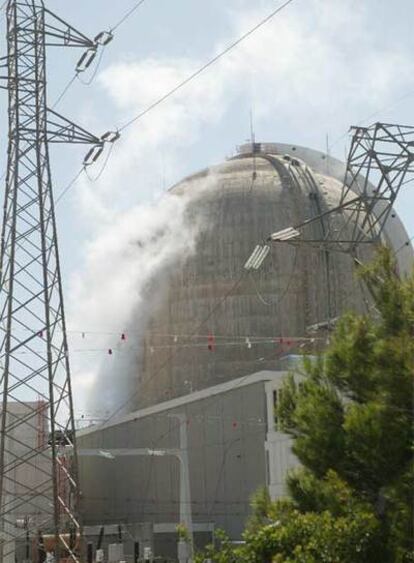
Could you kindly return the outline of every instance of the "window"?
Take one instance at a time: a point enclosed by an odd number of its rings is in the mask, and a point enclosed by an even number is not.
[[[282,389],[274,389],[273,392],[273,413],[275,428],[275,430],[280,430],[281,421],[279,416],[278,415],[278,409],[280,405],[283,391]]]

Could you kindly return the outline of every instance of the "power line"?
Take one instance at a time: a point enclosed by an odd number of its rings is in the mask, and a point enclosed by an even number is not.
[[[80,170],[66,186],[61,192],[55,200],[55,205],[57,205],[64,196],[72,187],[76,182],[82,174],[84,172],[84,168],[83,166]]]
[[[105,49],[106,45],[103,45],[99,59],[97,63],[90,79],[85,81],[81,81],[80,74],[81,74],[78,69],[72,78],[68,82],[57,99],[54,103],[52,107],[54,108],[60,103],[67,93],[71,88],[76,80],[77,78],[84,86],[90,86],[95,79],[101,64]],[[137,4],[130,9],[114,26],[110,28],[110,34],[112,35],[114,31],[118,29],[128,18],[132,16],[135,11],[146,1],[144,0],[140,0]],[[8,0],[5,1],[3,5],[0,9],[0,12],[6,5]]]
[[[393,108],[400,103],[414,94],[414,90],[410,90],[405,94],[395,100],[390,104],[381,108],[374,112],[357,122],[356,126],[359,126],[371,119],[371,118],[376,116],[383,112]],[[348,135],[348,131],[343,134],[337,138],[328,146],[328,150],[332,149],[334,146]]]
[[[52,105],[52,109],[55,109],[57,106],[62,100],[70,89],[75,81],[77,77],[77,73],[74,74],[74,75],[69,81],[63,89],[56,100]]]
[[[247,38],[271,20],[285,8],[295,0],[288,0],[269,14],[253,27],[232,43],[226,48],[189,76],[133,118],[127,122],[122,127],[115,129],[120,133],[161,104],[215,63],[223,57]],[[74,184],[84,170],[83,166],[67,187],[61,193],[57,198],[56,202],[60,201]],[[141,0],[138,4],[125,15],[123,19],[119,21],[111,31],[113,31],[118,27],[145,1]],[[99,176],[104,172],[102,171]],[[73,84],[72,82],[69,87]]]
[[[229,290],[218,302],[202,322],[198,324],[197,328],[193,332],[197,334],[204,325],[215,313],[227,299],[237,288],[240,284],[247,273],[242,271],[242,274]],[[142,392],[142,388],[134,393],[125,401],[117,407],[109,417],[105,420],[104,424],[107,424],[111,420],[137,397],[138,394]],[[177,350],[164,361],[156,372],[152,374],[152,376],[144,382],[144,388],[157,377],[174,358],[178,354],[178,350]]]
[[[399,253],[403,248],[405,248],[410,245],[410,243],[414,240],[414,236],[413,235],[410,239],[401,245],[398,249],[394,251],[394,255],[400,254]]]
[[[288,0],[269,14],[253,27],[232,43],[217,55],[211,59],[196,71],[189,76],[164,95],[118,129],[119,132],[121,132],[129,127],[153,109],[162,103],[186,85],[193,80],[237,46],[243,41],[271,20],[285,8],[294,1],[292,0]]]
[[[113,32],[119,28],[125,21],[131,17],[136,10],[146,1],[144,0],[140,0],[129,10],[126,13],[111,29],[110,31]]]

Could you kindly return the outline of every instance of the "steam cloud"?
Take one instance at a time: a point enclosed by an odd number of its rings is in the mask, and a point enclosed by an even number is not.
[[[89,413],[104,416],[120,406],[133,390],[133,381],[137,376],[137,358],[140,352],[141,334],[149,314],[161,297],[162,285],[158,280],[167,280],[170,267],[186,259],[194,250],[196,240],[197,226],[186,218],[187,197],[169,194],[156,203],[140,205],[123,214],[86,247],[86,268],[74,281],[71,294],[72,308],[69,313],[71,325],[71,347],[74,351],[73,382],[79,405]],[[127,340],[122,340],[123,333]]]
[[[72,353],[74,385],[77,411],[85,411],[88,396],[94,396],[94,405],[110,409],[121,403],[128,391],[129,367],[114,362],[120,334],[128,329],[133,314],[135,331],[142,331],[151,303],[147,299],[146,289],[150,280],[167,272],[171,263],[194,252],[196,233],[184,218],[187,200],[169,196],[151,204],[165,187],[199,165],[192,162],[200,156],[194,149],[210,134],[219,139],[228,123],[229,114],[240,121],[240,106],[245,110],[246,131],[250,104],[254,103],[257,120],[272,124],[272,141],[288,141],[278,133],[289,130],[289,140],[317,148],[324,143],[325,132],[330,130],[335,138],[359,119],[385,105],[408,88],[412,78],[413,64],[410,55],[396,44],[379,45],[372,26],[372,14],[361,2],[336,0],[311,0],[286,10],[281,17],[263,28],[207,72],[126,131],[115,150],[109,166],[100,180],[92,185],[83,182],[75,192],[81,219],[89,229],[83,266],[75,276],[69,296],[69,329],[114,333],[106,335],[97,334],[86,343],[79,335],[71,334],[72,350],[94,348],[99,353]],[[198,68],[204,61],[183,58],[159,57],[135,61],[130,59],[105,69],[99,77],[100,83],[114,105],[114,120],[122,123],[147,106]],[[233,27],[229,31],[229,37],[216,46],[216,52],[259,20],[264,13],[249,7],[230,14]],[[222,147],[215,152],[209,147],[208,159],[223,157]],[[114,358],[101,350],[114,347]],[[139,350],[139,336],[137,332],[134,345]]]

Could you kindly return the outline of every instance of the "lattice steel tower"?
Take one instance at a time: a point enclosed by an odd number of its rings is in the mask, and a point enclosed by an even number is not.
[[[48,108],[46,92],[46,49],[48,45],[79,47],[87,50],[78,64],[78,72],[84,63],[92,60],[99,46],[110,40],[110,35],[104,33],[91,40],[50,12],[41,0],[9,0],[7,8],[7,55],[0,60],[8,70],[7,83],[9,102],[9,138],[7,172],[1,244],[0,299],[0,391],[1,395],[0,480],[0,560],[4,563],[13,563],[31,557],[30,550],[54,549],[57,562],[63,556],[78,562],[81,528],[78,513],[79,490],[72,395],[54,206],[49,158],[49,142],[91,143],[96,153],[102,150],[104,142]]]

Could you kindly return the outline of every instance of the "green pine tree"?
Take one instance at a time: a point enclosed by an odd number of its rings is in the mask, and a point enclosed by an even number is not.
[[[293,450],[303,466],[288,476],[289,499],[273,502],[260,490],[253,502],[253,513],[244,535],[246,542],[245,547],[235,550],[224,541],[225,550],[216,551],[210,546],[209,557],[216,562],[236,561],[250,563],[414,563],[413,487],[414,483],[413,441],[414,371],[414,275],[408,279],[400,279],[392,253],[385,248],[380,250],[374,263],[359,272],[372,297],[372,310],[369,315],[346,314],[338,324],[326,353],[316,361],[305,360],[303,377],[289,376],[285,382],[277,413],[286,431],[293,437]]]
[[[285,430],[294,437],[293,449],[303,466],[301,470],[290,476],[288,485],[294,504],[301,513],[322,514],[325,509],[335,517],[341,517],[345,506],[339,493],[329,486],[333,476],[346,487],[357,505],[375,518],[380,534],[379,554],[374,550],[373,561],[400,563],[414,561],[413,481],[414,315],[414,276],[401,280],[396,271],[396,264],[391,251],[382,248],[373,264],[361,270],[360,274],[370,291],[373,301],[372,314],[364,316],[349,313],[343,317],[336,329],[326,354],[315,363],[306,362],[304,380],[298,385],[292,375],[284,385],[279,415],[284,422]]]

